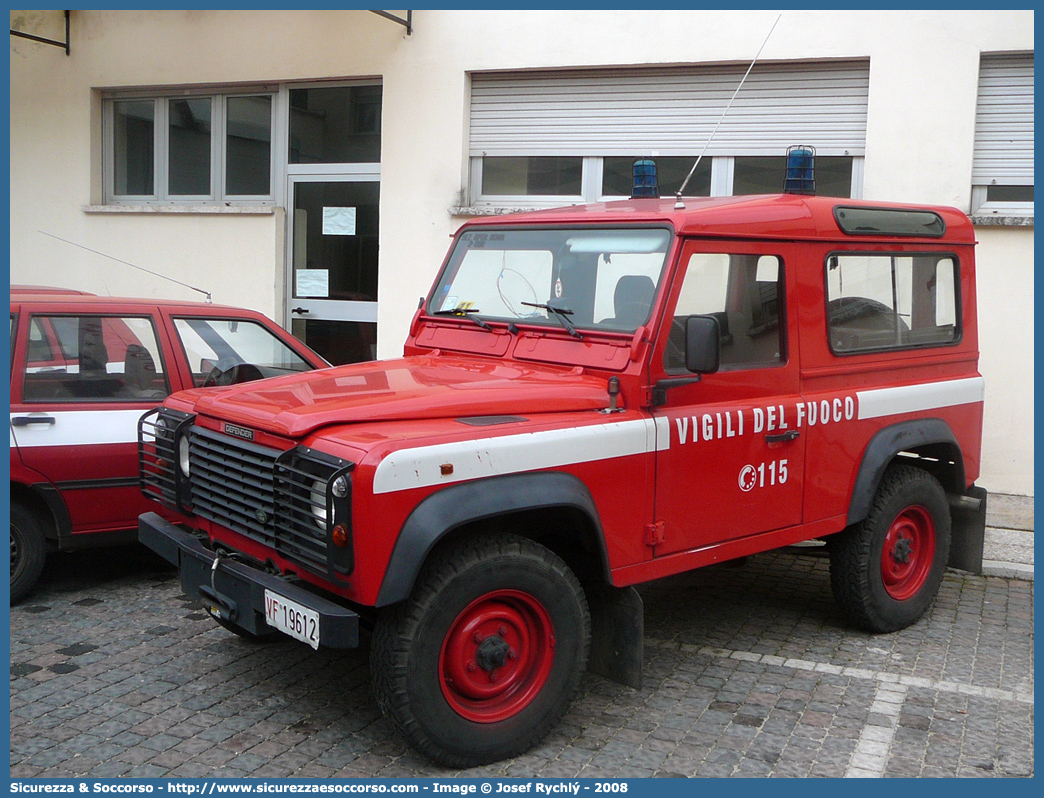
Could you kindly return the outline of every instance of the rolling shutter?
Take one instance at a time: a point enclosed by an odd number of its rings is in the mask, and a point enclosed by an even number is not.
[[[980,64],[973,167],[973,183],[977,185],[1034,185],[1034,98],[1033,53],[983,56]]]
[[[470,156],[550,155],[627,156],[638,154],[690,155],[701,151],[745,73],[747,64],[681,68],[635,68],[557,72],[474,73],[472,77]],[[713,139],[706,155],[782,155],[790,144],[812,144],[820,155],[864,156],[869,72],[868,61],[805,63],[757,63]]]

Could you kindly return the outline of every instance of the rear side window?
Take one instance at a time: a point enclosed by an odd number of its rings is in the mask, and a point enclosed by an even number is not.
[[[836,354],[903,349],[950,344],[959,341],[961,326],[957,259],[953,255],[894,253],[852,254],[829,255],[826,269],[827,323],[830,348]]]
[[[30,320],[22,399],[27,402],[148,402],[162,400],[170,391],[152,319],[147,318],[106,316],[33,316]]]

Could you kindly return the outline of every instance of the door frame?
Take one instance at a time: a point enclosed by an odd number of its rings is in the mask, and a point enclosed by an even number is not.
[[[299,183],[375,183],[380,186],[380,164],[367,163],[334,165],[326,164],[291,165],[288,169],[285,200],[286,204],[284,275],[285,282],[283,324],[284,328],[292,332],[292,320],[305,318],[304,314],[295,314],[292,309],[306,302],[310,307],[309,320],[325,320],[376,323],[378,314],[378,301],[370,302],[342,300],[316,299],[299,300],[294,298],[294,253],[295,191]]]

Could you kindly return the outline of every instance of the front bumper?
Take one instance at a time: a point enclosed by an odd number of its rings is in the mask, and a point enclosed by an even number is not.
[[[183,592],[200,601],[212,614],[252,634],[261,636],[277,632],[265,621],[265,589],[269,590],[318,613],[321,645],[330,648],[345,649],[358,647],[359,637],[359,616],[351,610],[315,594],[308,590],[245,563],[222,557],[215,568],[216,554],[205,548],[197,538],[152,512],[139,516],[139,542],[179,568]]]

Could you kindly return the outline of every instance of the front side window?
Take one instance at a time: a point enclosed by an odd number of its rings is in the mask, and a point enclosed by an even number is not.
[[[240,382],[310,370],[314,368],[271,331],[257,322],[244,320],[185,317],[175,319],[175,326],[196,386],[221,382],[224,375],[234,375],[234,382]]]
[[[672,237],[670,230],[658,228],[626,229],[575,229],[470,231],[459,236],[448,263],[427,305],[428,314],[464,316],[523,324],[633,332],[648,320]]]
[[[895,253],[891,254],[836,254],[828,257],[826,270],[827,322],[830,347],[835,354],[902,349],[949,344],[960,340],[960,331],[958,262],[952,255]]]
[[[720,348],[720,367],[722,371],[778,365],[785,361],[784,336],[783,267],[779,256],[735,253],[693,253],[688,262],[664,356],[664,368],[669,373],[685,373],[685,331],[687,319],[694,315],[712,316],[718,320]]]
[[[108,202],[179,202],[212,203],[228,201],[272,201],[272,166],[273,94],[213,95],[184,97],[148,97],[110,100],[105,104],[106,144],[106,194]]]
[[[31,316],[23,385],[23,401],[28,402],[147,402],[163,399],[170,391],[152,319],[137,317],[96,316],[43,316]]]

